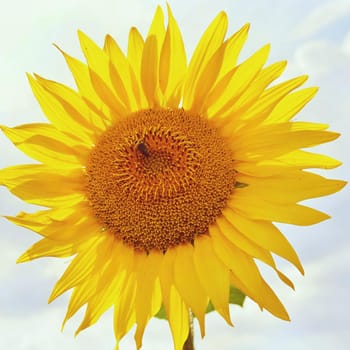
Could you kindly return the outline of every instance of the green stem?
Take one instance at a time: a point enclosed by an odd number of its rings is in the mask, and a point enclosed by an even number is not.
[[[189,311],[189,333],[187,338],[183,346],[183,350],[195,350],[194,347],[194,343],[193,339],[194,337],[193,320],[193,315],[191,311]]]

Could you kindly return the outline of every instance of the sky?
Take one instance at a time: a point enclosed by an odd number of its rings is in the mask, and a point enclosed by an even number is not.
[[[184,35],[186,48],[191,53],[204,29],[220,10],[226,11],[230,21],[230,34],[247,22],[251,23],[250,36],[242,53],[241,61],[269,41],[272,45],[270,62],[287,59],[289,63],[284,79],[307,73],[310,77],[307,86],[320,86],[320,91],[314,100],[298,115],[297,119],[330,124],[331,129],[342,133],[342,137],[335,142],[314,148],[316,152],[323,152],[342,161],[344,165],[334,170],[320,173],[329,177],[349,180],[350,168],[350,114],[350,0],[251,0],[247,1],[231,0],[204,1],[194,0],[170,1],[170,5]],[[332,348],[345,350],[350,342],[350,306],[349,302],[350,284],[350,243],[348,218],[350,205],[349,186],[333,196],[307,201],[313,206],[330,214],[332,219],[311,227],[280,226],[299,254],[306,272],[304,277],[283,261],[279,261],[282,270],[294,280],[296,288],[295,293],[281,285],[267,269],[262,268],[265,275],[289,311],[292,322],[285,322],[275,318],[267,312],[261,312],[253,302],[246,300],[244,307],[231,306],[231,314],[235,327],[231,328],[213,312],[207,316],[207,336],[202,340],[196,325],[195,345],[197,350],[218,348],[222,350],[309,349],[328,350]],[[24,72],[35,72],[45,77],[72,85],[72,79],[62,57],[51,43],[56,43],[72,56],[81,57],[76,32],[80,28],[101,45],[106,34],[110,33],[125,49],[130,26],[136,26],[145,34],[157,4],[166,7],[166,2],[134,0],[61,1],[41,0],[1,0],[0,25],[0,124],[12,126],[25,123],[44,122],[44,117],[31,92]],[[15,226],[0,217],[0,349],[29,350],[77,350],[114,349],[114,340],[111,312],[107,312],[97,324],[74,338],[74,332],[82,316],[81,312],[68,323],[63,334],[60,329],[69,295],[65,295],[48,306],[47,299],[56,280],[68,265],[68,259],[43,259],[20,265],[15,264],[17,257],[39,238],[33,233]],[[143,350],[172,349],[171,337],[166,321],[151,320],[145,334]],[[16,164],[26,163],[30,160],[19,151],[0,133],[0,168]],[[23,203],[0,186],[0,215],[11,215],[34,208]],[[134,349],[133,331],[121,343],[121,349]]]

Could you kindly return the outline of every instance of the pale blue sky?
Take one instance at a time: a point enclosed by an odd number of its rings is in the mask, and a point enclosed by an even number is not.
[[[337,141],[317,149],[343,161],[344,165],[338,169],[322,173],[330,177],[349,180],[350,168],[349,112],[350,108],[350,0],[253,0],[245,1],[233,0],[201,1],[197,0],[175,1],[169,0],[170,4],[182,30],[188,51],[192,50],[201,33],[218,11],[224,10],[228,13],[231,33],[247,22],[252,22],[251,33],[243,53],[242,59],[269,41],[272,45],[270,62],[287,58],[289,65],[285,77],[306,73],[310,75],[308,86],[321,86],[320,92],[312,102],[297,118],[328,123],[333,130],[339,131],[344,135]],[[331,214],[333,219],[312,227],[293,227],[285,224],[282,229],[298,251],[307,273],[303,278],[289,266],[281,262],[282,269],[295,281],[296,293],[286,289],[266,270],[267,277],[288,309],[292,322],[284,322],[265,312],[261,313],[254,303],[247,300],[244,308],[232,307],[233,330],[212,312],[207,319],[207,336],[201,341],[196,327],[196,349],[247,350],[283,349],[288,350],[330,349],[345,350],[350,343],[349,324],[350,262],[349,187],[333,196],[311,201],[312,205]],[[129,28],[136,25],[144,34],[158,2],[165,9],[165,2],[134,0],[123,1],[117,0],[59,0],[14,0],[1,2],[0,26],[0,123],[8,126],[45,120],[31,92],[24,72],[35,72],[48,78],[72,85],[72,80],[61,56],[51,43],[56,43],[69,53],[81,57],[75,30],[81,29],[101,44],[105,34],[110,32],[124,48]],[[0,349],[29,350],[78,350],[113,349],[114,343],[111,312],[107,313],[98,324],[74,338],[74,330],[79,324],[81,313],[68,324],[64,333],[60,333],[60,324],[64,316],[68,295],[48,306],[46,301],[52,287],[67,265],[67,260],[44,259],[21,265],[15,265],[16,258],[39,237],[0,218]],[[165,321],[153,320],[145,332],[143,350],[173,349],[170,334]],[[0,133],[0,167],[29,161],[18,151]],[[7,193],[4,188],[0,188],[0,214],[14,214],[22,210],[34,210]],[[135,349],[131,332],[121,344],[121,349]]]

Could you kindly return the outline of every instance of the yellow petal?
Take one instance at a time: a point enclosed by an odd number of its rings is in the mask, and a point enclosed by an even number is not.
[[[261,291],[262,295],[261,294],[261,298],[263,301],[263,308],[264,308],[277,317],[284,320],[289,321],[290,319],[288,314],[286,310],[276,295],[266,282],[263,279],[263,287]]]
[[[314,87],[303,89],[289,94],[284,97],[275,107],[268,117],[264,122],[265,123],[287,122],[292,118],[314,97],[318,90],[318,88]]]
[[[298,170],[290,170],[289,172],[274,176],[257,178],[252,176],[240,175],[237,178],[238,181],[250,185],[240,190],[241,194],[246,193],[247,197],[251,192],[256,196],[263,198],[268,198],[268,200],[282,204],[286,204],[295,203],[306,199],[328,195],[337,192],[345,186],[346,182],[338,180],[327,179],[319,175],[304,171]]]
[[[21,212],[16,216],[4,216],[6,219],[15,224],[19,226],[25,227],[35,232],[40,232],[45,226],[51,222],[51,219],[50,219],[48,214],[53,210],[51,208],[50,210],[46,210],[40,211],[33,213],[29,213]]]
[[[174,277],[175,285],[181,296],[187,305],[194,313],[200,325],[202,338],[205,334],[205,315],[208,302],[208,297],[205,291],[201,285],[196,272],[193,259],[194,251],[192,245],[188,244],[187,245],[183,245],[177,248],[178,253],[174,262]]]
[[[5,216],[5,218],[17,225],[27,228],[41,234],[43,236],[47,236],[45,232],[50,231],[45,229],[48,226],[54,222],[58,222],[67,221],[69,226],[71,226],[71,216],[78,212],[82,215],[84,215],[85,211],[81,211],[78,203],[77,207],[72,208],[70,207],[61,207],[53,209],[45,210],[38,211],[33,213],[20,212],[17,216]],[[77,220],[73,220],[74,223]]]
[[[264,177],[275,176],[287,173],[292,169],[294,169],[293,167],[276,159],[271,160],[265,159],[250,162],[244,161],[237,161],[235,164],[235,169],[237,173],[257,177]]]
[[[247,195],[237,191],[236,192],[233,199],[229,200],[228,205],[238,213],[255,220],[262,220],[273,221],[298,225],[310,225],[318,223],[329,218],[328,215],[317,210],[297,204],[286,204],[282,205],[279,203],[273,203],[259,197],[257,197],[252,194]]]
[[[258,259],[273,267],[275,266],[274,262],[270,253],[269,252],[248,239],[238,231],[235,228],[225,217],[225,214],[223,213],[224,216],[217,218],[216,222],[222,234],[233,244],[244,252],[250,256]]]
[[[36,243],[19,258],[17,262],[22,262],[35,259],[40,257],[44,257],[46,253],[50,256],[57,250],[58,255],[61,251],[64,256],[71,255],[77,252],[81,247],[85,247],[85,242],[93,242],[95,238],[100,236],[102,233],[99,225],[95,221],[94,219],[89,216],[82,217],[80,221],[76,216],[84,214],[80,211],[75,211],[74,214],[62,221],[57,222],[54,220],[45,225],[46,224],[33,225],[29,223],[24,223],[20,224],[31,229],[34,227],[45,238]],[[17,223],[15,218],[11,218],[11,221]]]
[[[163,258],[163,254],[159,252],[151,252],[150,254],[142,253],[135,253],[135,264],[137,284],[136,293],[135,309],[136,311],[136,322],[137,326],[134,338],[138,349],[142,346],[142,339],[145,328],[150,318],[154,316],[154,314],[158,312],[161,306],[161,298],[160,287],[158,278],[159,274],[159,270]]]
[[[45,79],[35,73],[34,76],[44,89],[51,93],[71,116],[79,126],[85,130],[90,136],[93,142],[95,140],[96,134],[102,132],[106,126],[105,121],[107,117],[103,115],[101,111],[97,112],[90,108],[81,96],[74,90],[64,85],[57,82]],[[75,137],[74,131],[70,129],[70,134]]]
[[[58,130],[49,124],[44,124],[35,123],[31,124],[27,124],[11,128],[3,126],[0,126],[1,129],[4,133],[14,144],[18,148],[23,152],[32,158],[38,161],[49,165],[67,168],[81,167],[85,163],[87,155],[89,151],[87,147],[80,143],[76,140]]]
[[[122,271],[113,278],[112,282],[105,286],[105,288],[99,293],[89,297],[86,310],[83,321],[81,323],[75,333],[75,337],[83,330],[91,326],[96,323],[99,319],[114,303],[116,298],[120,293],[125,284],[126,276],[126,272]]]
[[[255,103],[259,103],[259,99],[268,85],[280,76],[283,72],[286,66],[286,61],[282,61],[273,64],[263,69],[255,76],[254,80],[243,92],[234,104],[230,110],[230,118],[234,124],[240,124],[246,117],[245,112],[251,108]]]
[[[98,293],[104,290],[104,288],[116,283],[120,280],[120,276],[117,272],[121,272],[123,277],[127,274],[133,261],[133,250],[123,246],[123,243],[114,243],[111,255],[111,259],[107,259],[101,260],[101,266],[95,266],[101,268],[91,275],[89,279],[85,280],[79,285],[74,288],[70,300],[65,318],[62,327],[63,328],[65,324],[82,306],[90,301]],[[90,312],[83,323],[85,323],[86,327],[89,325],[87,321],[91,314]],[[123,255],[123,260],[118,258]]]
[[[275,262],[269,250],[265,250],[260,246],[256,244],[238,231],[236,229],[232,223],[227,220],[225,216],[217,219],[217,223],[222,234],[234,245],[250,256],[256,258],[273,268],[281,280],[289,286],[294,289],[294,285],[281,271],[277,269]]]
[[[236,160],[247,160],[254,159],[255,161],[259,159],[270,159],[301,148],[309,147],[331,141],[339,137],[338,133],[326,131],[327,125],[302,122],[296,122],[292,123],[283,123],[258,127],[254,129],[249,128],[231,136],[235,143],[234,154]]]
[[[83,305],[87,303],[94,294],[100,276],[97,274],[95,274],[81,284],[74,288],[71,296],[69,302],[67,310],[61,329],[63,329],[66,323]]]
[[[99,48],[89,37],[79,30],[78,33],[80,44],[88,65],[91,83],[100,99],[105,102],[108,107],[116,113],[116,118],[127,114],[125,105],[115,92],[110,76],[110,62],[108,56],[103,49]]]
[[[141,74],[141,80],[144,92],[147,99],[149,108],[153,108],[160,105],[160,103],[157,89],[159,88],[158,84],[159,80],[158,73],[158,65],[157,58],[158,50],[157,46],[158,44],[155,36],[151,36],[147,38],[145,43],[142,57]]]
[[[173,16],[169,5],[167,5],[168,13],[168,25],[160,55],[159,74],[159,78],[160,88],[164,96],[164,105],[171,108],[177,108],[179,105],[181,97],[182,85],[186,70],[187,63],[184,45],[181,33],[176,21]]]
[[[229,37],[226,41],[227,41],[227,50],[226,48],[220,71],[217,79],[219,80],[229,72],[230,72],[237,62],[237,60],[245,42],[247,38],[250,26],[251,24],[247,23],[235,33]]]
[[[61,207],[49,210],[40,211],[35,213],[20,213],[15,217],[6,216],[6,218],[17,225],[28,228],[38,233],[42,236],[61,243],[68,243],[74,241],[81,241],[89,239],[92,236],[96,234],[101,235],[103,231],[101,226],[91,214],[91,210],[86,203],[75,203],[70,207]]]
[[[113,235],[103,235],[101,234],[95,238],[87,248],[87,249],[80,252],[72,261],[64,273],[56,283],[54,288],[50,296],[49,301],[50,302],[68,290],[78,285],[84,280],[89,279],[94,270],[100,269],[105,262],[109,260],[109,257],[113,243]]]
[[[130,65],[130,66],[133,70],[138,81],[140,81],[141,77],[141,68],[142,54],[144,46],[144,41],[141,35],[137,29],[138,28],[132,27],[130,30],[129,34],[128,47],[128,54],[127,54]]]
[[[194,255],[194,263],[199,280],[213,304],[216,310],[221,314],[228,324],[232,325],[230,317],[228,305],[229,297],[229,270],[219,259],[213,248],[213,243],[211,237],[202,235],[203,236],[195,240]]]
[[[287,312],[283,305],[276,295],[268,285],[262,277],[261,280],[261,287],[258,293],[254,293],[253,295],[249,295],[248,291],[245,286],[241,282],[235,275],[232,271],[231,276],[231,283],[242,291],[244,294],[248,295],[253,300],[258,303],[261,309],[265,309],[275,316],[281,319],[289,321],[290,320]]]
[[[173,338],[175,350],[181,350],[189,331],[189,312],[188,307],[184,305],[183,299],[174,285],[174,266],[177,253],[177,249],[168,249],[164,256],[160,271],[160,279],[162,294],[162,298]]]
[[[63,103],[58,98],[43,87],[40,82],[28,74],[27,76],[33,92],[40,105],[43,112],[46,116],[58,130],[65,132],[70,135],[74,135],[82,142],[87,144],[91,144],[91,137],[88,132],[85,131],[75,119],[74,113]]]
[[[155,12],[153,19],[148,32],[147,37],[154,36],[155,36],[158,43],[158,44],[162,44],[165,35],[164,18],[164,14],[160,6],[158,5]]]
[[[227,15],[221,11],[208,27],[202,36],[198,44],[190,61],[184,84],[183,101],[183,107],[189,111],[192,107],[194,98],[199,77],[214,53],[221,45],[226,34],[228,24]]]
[[[201,72],[197,79],[196,85],[192,88],[195,90],[192,103],[191,109],[195,111],[199,111],[205,114],[207,109],[210,108],[211,104],[217,102],[212,100],[215,96],[215,93],[211,94],[212,87],[228,73],[233,70],[239,53],[248,31],[249,26],[247,24],[238,32],[225,41],[214,53],[208,60],[207,64],[203,67]],[[225,88],[220,84],[217,85],[222,89],[220,95]],[[229,64],[231,68],[228,68]]]
[[[266,61],[269,53],[270,47],[269,45],[265,45],[245,61],[238,66],[234,68],[221,79],[213,89],[208,97],[208,98],[212,103],[207,112],[209,117],[224,118],[230,115],[230,111],[240,96],[254,79],[257,75]],[[221,83],[225,81],[225,86]]]
[[[230,270],[230,275],[231,283],[252,299],[256,301],[261,308],[266,308],[274,315],[283,319],[288,319],[288,315],[279,300],[265,282],[261,276],[259,271],[253,259],[237,248],[227,240],[216,226],[212,225],[210,228],[210,234],[212,238],[214,250],[219,257]],[[292,288],[294,287],[290,280],[279,271],[276,269],[279,276],[284,282]]]
[[[114,331],[118,347],[119,341],[123,338],[125,334],[129,331],[136,321],[135,305],[136,293],[136,280],[134,272],[129,272],[127,280],[126,280],[118,298],[117,297],[114,306]]]
[[[173,339],[174,343],[174,350],[179,350],[183,349],[183,346],[189,333],[189,309],[188,309],[177,291],[174,286],[171,286],[170,289],[168,312],[169,312],[169,322],[171,329]]]
[[[211,225],[209,228],[209,233],[212,238],[213,246],[215,253],[226,266],[226,268],[233,272],[240,284],[244,285],[244,289],[242,288],[236,282],[234,285],[239,288],[247,295],[252,298],[257,295],[259,295],[262,288],[262,279],[258,269],[252,257],[249,256],[236,247],[226,238],[224,236],[216,225]]]
[[[337,167],[343,164],[337,160],[327,156],[319,154],[307,152],[302,150],[297,150],[281,156],[277,159],[286,164],[300,168],[315,168],[332,169]]]
[[[226,41],[220,46],[208,61],[208,62],[197,79],[197,84],[193,87],[194,91],[192,105],[187,107],[194,111],[205,112],[205,103],[212,87],[217,80],[225,55],[229,41]]]
[[[79,90],[80,94],[86,103],[91,109],[95,113],[100,116],[101,120],[106,125],[111,125],[113,118],[113,116],[110,110],[96,92],[92,84],[90,77],[90,73],[89,68],[86,64],[71,56],[66,53],[57,46],[57,48],[62,54],[74,78],[76,84]]]
[[[64,174],[62,169],[58,170],[39,164],[31,164],[29,165],[21,165],[5,168],[0,170],[0,185],[6,186],[10,191],[18,197],[29,203],[50,207],[53,207],[64,204],[69,205],[70,202],[75,202],[77,199],[84,200],[82,174],[81,169],[74,169]]]
[[[39,241],[31,246],[28,250],[17,259],[17,263],[21,263],[43,257],[67,257],[72,255],[76,253],[80,247],[81,247],[82,243],[72,242],[68,243],[64,243],[55,241],[48,238],[44,238]],[[83,244],[84,245],[87,243],[85,241]]]
[[[141,80],[144,92],[148,102],[148,106],[152,108],[161,104],[161,100],[159,82],[159,70],[160,54],[164,39],[165,34],[164,21],[164,13],[158,5],[151,25],[143,48],[141,64]]]
[[[115,303],[123,288],[131,270],[133,255],[133,250],[128,247],[123,247],[123,243],[119,241],[114,241],[111,253],[111,259],[105,261],[105,268],[100,271],[95,271],[100,274],[93,295],[91,295],[87,301],[87,308],[82,322],[76,331],[75,335],[79,334],[79,332],[97,322],[101,315],[111,307]],[[126,250],[128,250],[127,254],[123,254]],[[122,255],[124,259],[120,259]]]
[[[302,274],[304,272],[299,259],[295,251],[289,242],[275,226],[271,222],[258,220],[252,220],[239,215],[227,207],[223,212],[225,216],[238,230],[252,241],[264,248],[286,259],[296,266]]]
[[[270,177],[280,175],[287,175],[291,171],[301,170],[309,168],[314,168],[331,169],[339,166],[343,163],[330,157],[301,150],[296,150],[282,155],[272,160],[266,159],[251,162],[243,161],[236,161],[235,166],[235,170],[239,173],[255,177]]]
[[[110,76],[112,84],[120,99],[125,102],[126,105],[130,111],[135,111],[141,109],[142,105],[140,99],[140,90],[139,86],[135,83],[136,77],[132,68],[131,68],[127,58],[122,51],[114,39],[110,35],[106,35],[104,49],[109,56],[110,60]]]
[[[250,120],[250,123],[253,125],[259,121],[264,121],[279,102],[292,91],[303,84],[307,80],[308,76],[301,76],[296,78],[292,79],[273,86],[263,92],[260,97],[252,107],[245,112],[242,118],[246,120]]]

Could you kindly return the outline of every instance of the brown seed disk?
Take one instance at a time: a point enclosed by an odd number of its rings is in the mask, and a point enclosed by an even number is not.
[[[197,114],[179,109],[154,109],[137,111],[120,121],[103,133],[91,153],[86,167],[87,179],[87,195],[94,214],[101,225],[134,249],[148,252],[152,250],[165,251],[169,248],[182,244],[193,243],[197,236],[208,233],[208,227],[220,214],[234,188],[235,180],[234,162],[232,152],[218,130],[211,125],[210,121]]]

